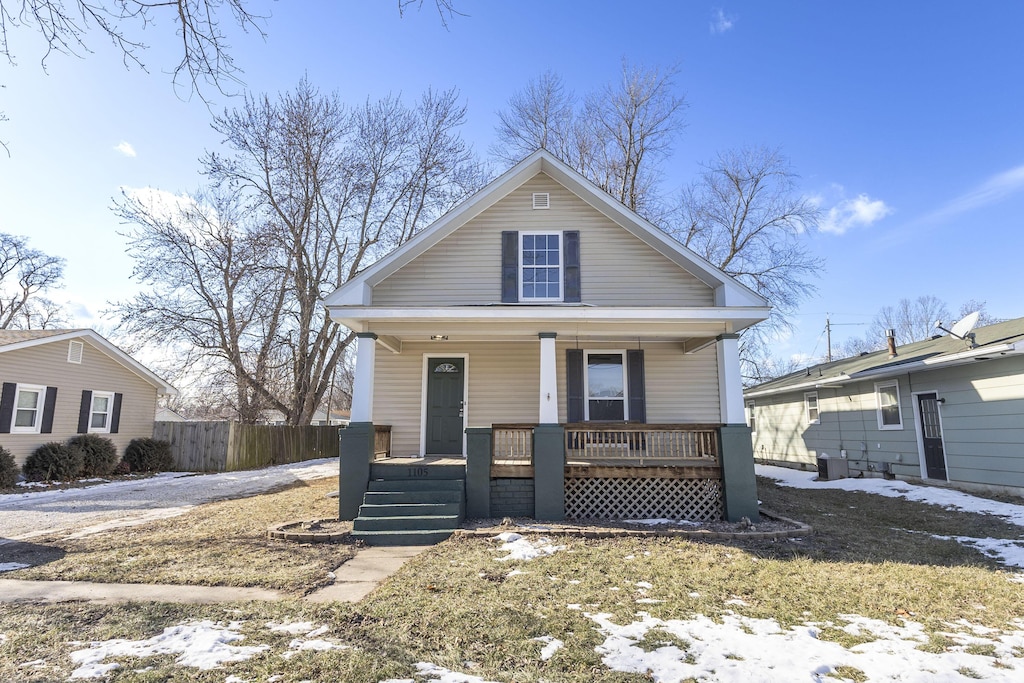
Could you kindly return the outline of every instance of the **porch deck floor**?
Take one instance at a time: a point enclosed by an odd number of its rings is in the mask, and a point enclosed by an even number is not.
[[[659,458],[655,457],[635,458],[616,458],[590,458],[586,459],[574,458],[567,459],[566,466],[621,467],[719,467],[718,459],[704,458]],[[428,456],[424,457],[376,457],[373,464],[392,464],[397,466],[464,465],[467,460],[460,456]],[[531,466],[531,461],[527,459],[504,459],[499,457],[493,459],[492,466]]]

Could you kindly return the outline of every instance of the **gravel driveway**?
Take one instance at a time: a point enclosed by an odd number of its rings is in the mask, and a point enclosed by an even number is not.
[[[320,459],[250,471],[211,474],[163,473],[147,479],[117,481],[80,488],[0,495],[0,545],[6,542],[27,539],[55,532],[68,532],[69,536],[80,536],[111,528],[139,524],[147,521],[179,515],[196,505],[219,500],[252,496],[293,482],[338,476],[338,461],[334,459]]]

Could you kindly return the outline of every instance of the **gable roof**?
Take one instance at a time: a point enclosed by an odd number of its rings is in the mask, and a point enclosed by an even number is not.
[[[819,387],[841,386],[846,383],[869,379],[883,379],[914,372],[975,363],[1002,357],[1024,354],[1024,318],[1018,318],[974,329],[976,346],[972,347],[968,342],[948,335],[896,347],[897,356],[890,358],[888,349],[812,366],[795,373],[751,387],[743,393],[746,398],[775,395],[797,390],[812,390]]]
[[[52,343],[77,339],[88,340],[99,350],[110,358],[157,388],[159,395],[177,395],[178,391],[171,385],[92,329],[68,329],[66,330],[0,330],[0,353]]]
[[[326,307],[369,305],[371,288],[407,264],[540,173],[544,173],[573,192],[586,203],[715,290],[715,304],[719,306],[769,307],[768,301],[752,290],[728,275],[626,207],[546,150],[540,149],[514,166],[420,232],[406,243],[362,271],[325,299]]]

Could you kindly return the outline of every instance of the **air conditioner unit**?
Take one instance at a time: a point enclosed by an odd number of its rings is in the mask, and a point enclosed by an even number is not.
[[[837,457],[830,456],[826,454],[821,454],[817,459],[819,480],[834,480],[849,477],[849,469],[847,460]]]

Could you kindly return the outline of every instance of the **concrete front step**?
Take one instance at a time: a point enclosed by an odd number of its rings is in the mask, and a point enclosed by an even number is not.
[[[422,515],[420,516],[358,517],[353,521],[353,531],[388,531],[411,530],[445,530],[452,531],[460,526],[461,520],[458,515]]]
[[[412,530],[390,531],[352,531],[352,537],[363,541],[372,546],[406,546],[433,545],[449,538],[454,530],[449,529],[445,530]]]
[[[441,490],[437,491],[368,491],[364,496],[364,504],[376,505],[422,503],[461,503],[463,499],[463,492],[455,490]]]
[[[395,492],[452,490],[457,491],[464,491],[465,485],[465,479],[387,479],[371,478],[368,484],[368,490],[375,492]]]
[[[459,503],[432,503],[386,504],[382,505],[364,504],[359,507],[359,517],[408,517],[460,515],[461,507]]]

